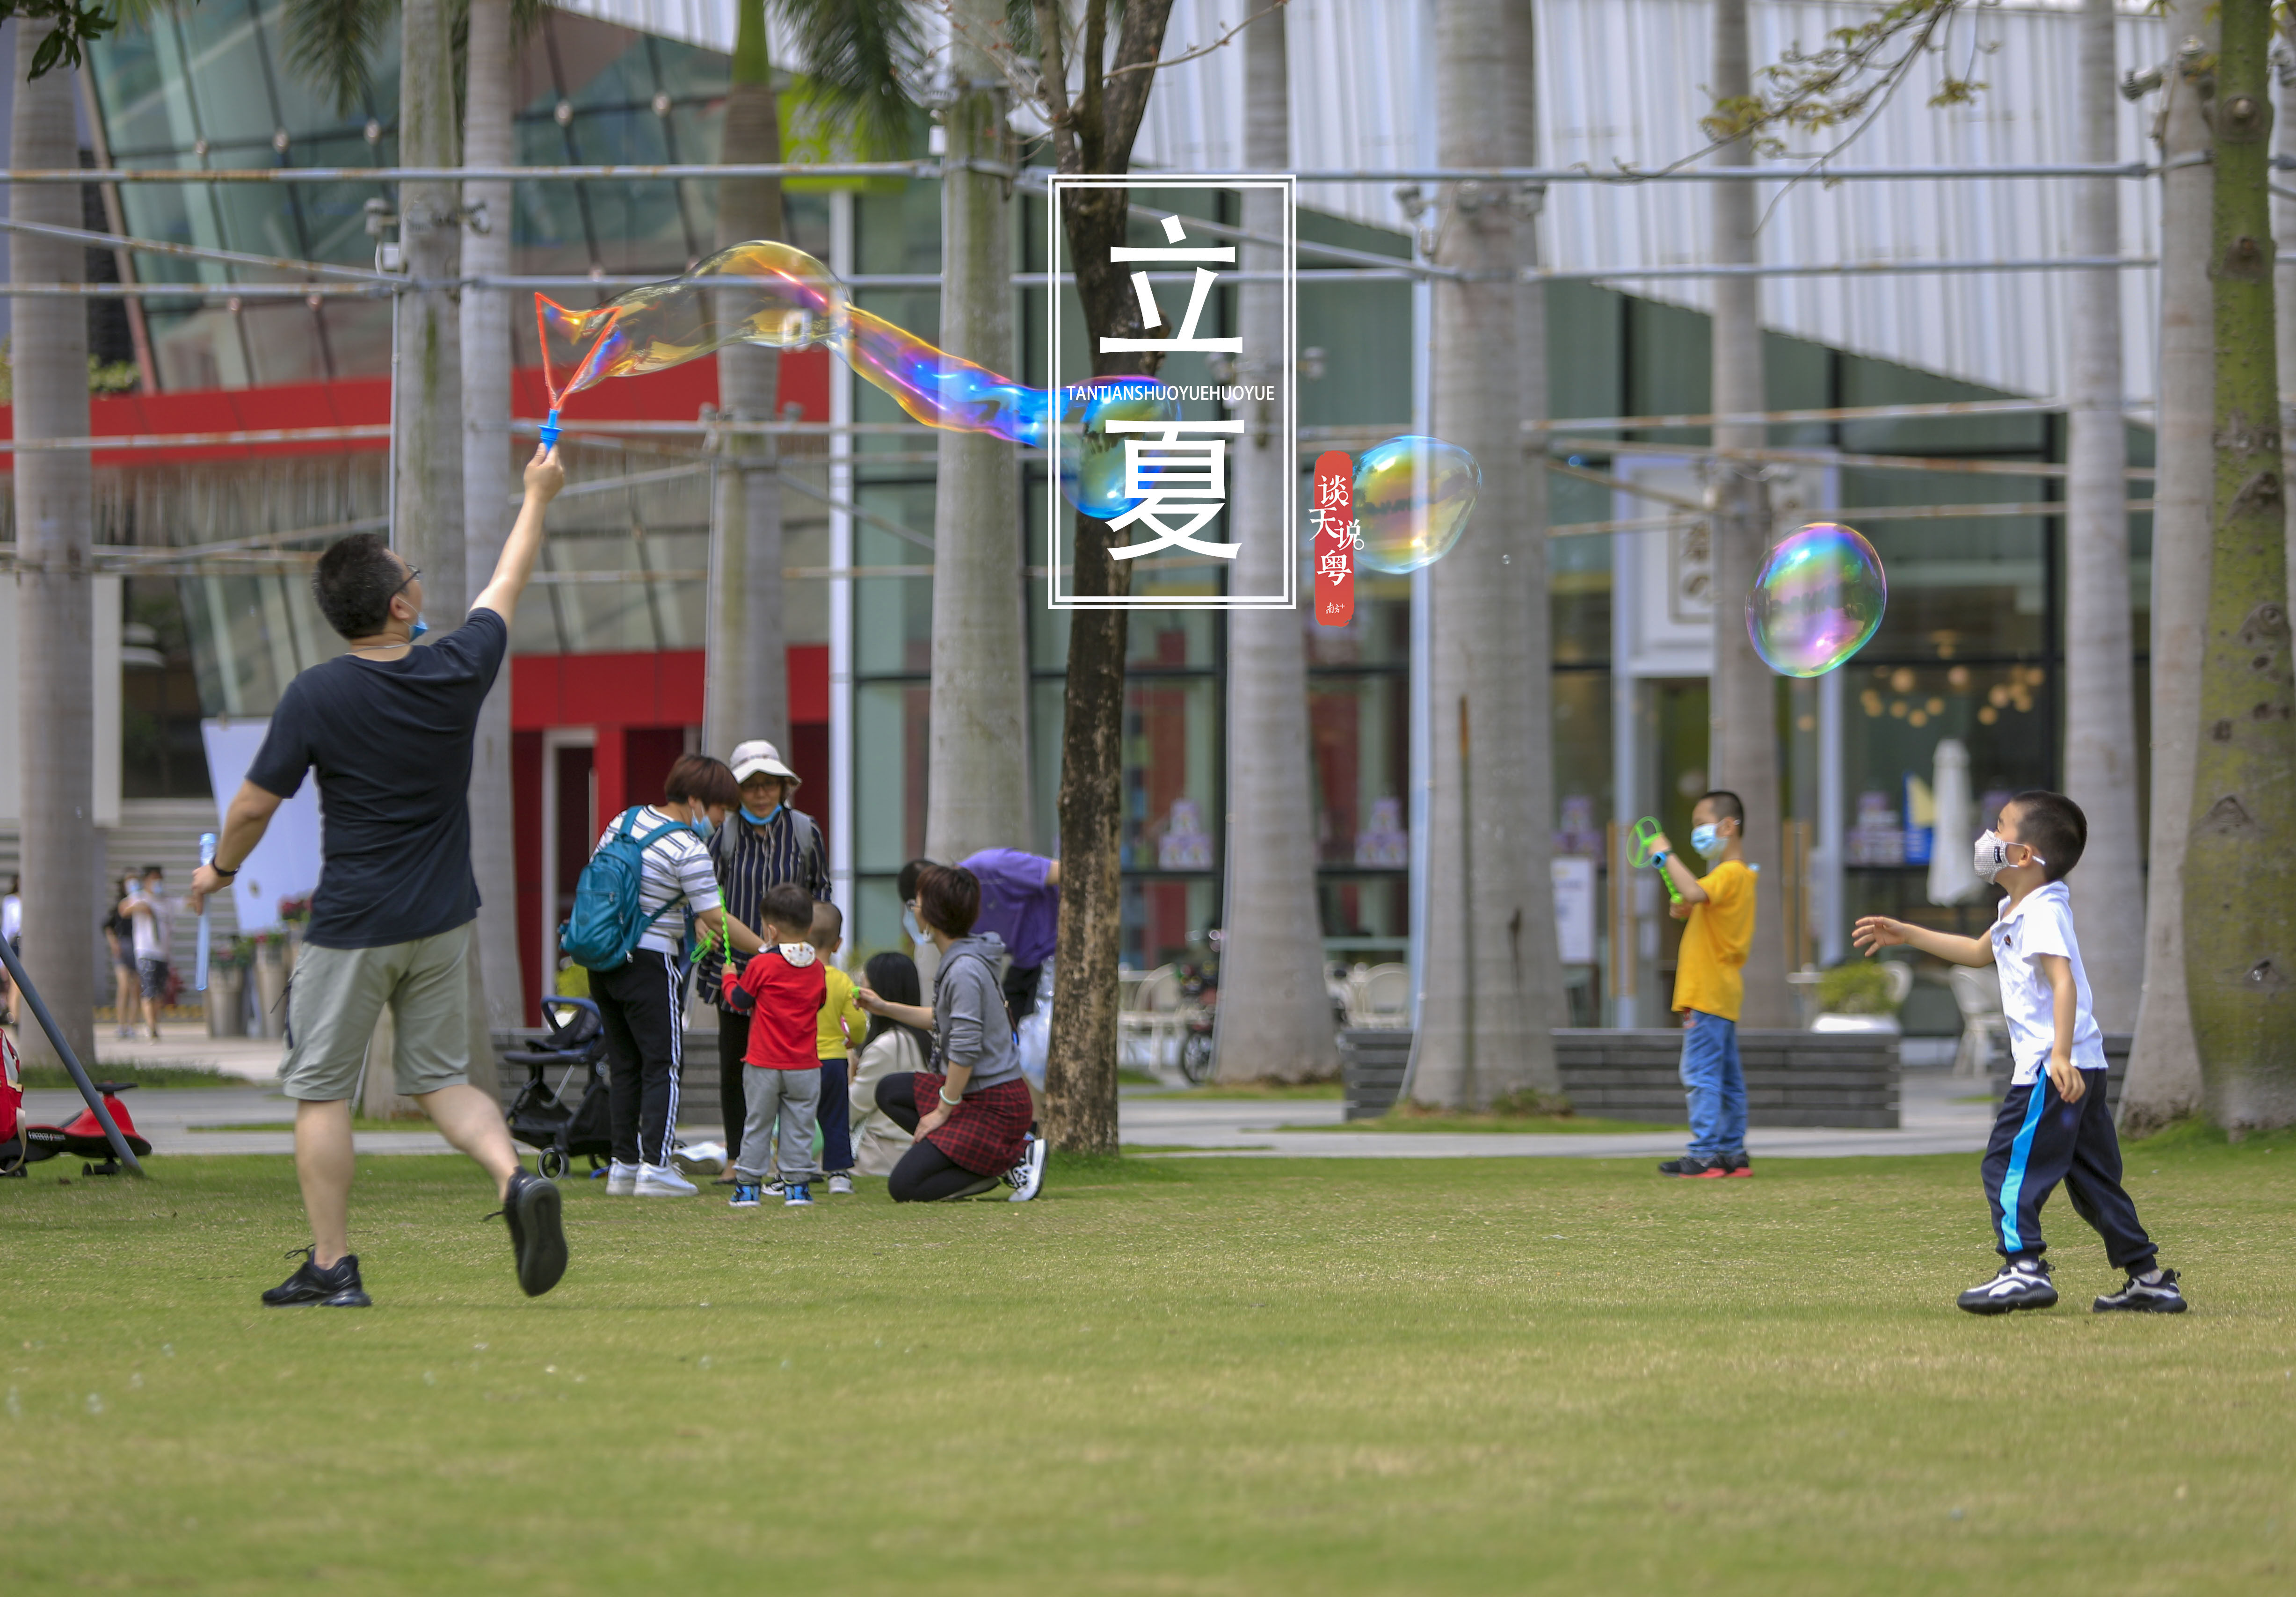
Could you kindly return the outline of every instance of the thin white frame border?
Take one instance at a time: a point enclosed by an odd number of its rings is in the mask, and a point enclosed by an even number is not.
[[[1244,176],[1192,174],[1054,174],[1047,184],[1047,392],[1056,396],[1064,386],[1059,380],[1062,315],[1062,194],[1065,189],[1279,189],[1286,198],[1283,211],[1283,319],[1280,430],[1286,457],[1297,469],[1298,438],[1296,176],[1288,173]],[[1059,542],[1065,500],[1061,493],[1057,411],[1055,406],[1048,441],[1047,602],[1050,610],[1292,610],[1298,608],[1299,527],[1296,516],[1283,516],[1283,592],[1280,594],[1221,594],[1100,597],[1062,596]]]

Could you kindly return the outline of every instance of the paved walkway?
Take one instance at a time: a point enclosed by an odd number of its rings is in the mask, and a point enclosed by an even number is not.
[[[1185,1093],[1128,1091],[1121,1102],[1122,1140],[1182,1158],[1222,1155],[1285,1158],[1418,1159],[1489,1157],[1665,1158],[1682,1150],[1683,1133],[1661,1131],[1611,1134],[1382,1133],[1342,1130],[1343,1105],[1336,1100],[1199,1100]],[[1906,1071],[1902,1093],[1902,1128],[1893,1131],[1787,1128],[1753,1131],[1749,1150],[1759,1158],[1817,1158],[1977,1152],[1983,1149],[1994,1114],[1989,1102],[1960,1102],[1974,1094],[1974,1085],[1931,1068]],[[292,1105],[269,1086],[137,1091],[124,1100],[135,1126],[159,1155],[291,1153]],[[361,1154],[445,1152],[448,1144],[432,1130],[359,1132],[355,1141]],[[62,1124],[80,1110],[76,1093],[42,1090],[27,1094],[34,1122]],[[257,1043],[258,1061],[238,1043],[209,1044],[208,1062],[224,1063],[221,1050],[234,1047],[265,1078],[275,1065],[275,1044]],[[680,1128],[693,1140],[719,1134],[715,1125],[693,1121]],[[217,1132],[199,1127],[275,1123],[279,1130]],[[1278,1130],[1286,1126],[1333,1129]]]
[[[1682,1151],[1685,1134],[1672,1130],[1611,1134],[1513,1133],[1462,1134],[1275,1129],[1283,1126],[1341,1126],[1345,1107],[1336,1100],[1196,1101],[1185,1093],[1128,1093],[1120,1110],[1124,1142],[1180,1150],[1174,1158],[1224,1153],[1261,1157],[1412,1158],[1506,1157],[1664,1158]],[[1748,1136],[1750,1152],[1759,1158],[1807,1158],[1981,1152],[1993,1121],[1992,1102],[1960,1102],[1980,1091],[1973,1082],[1954,1079],[1942,1069],[1906,1070],[1901,1093],[1901,1126],[1898,1130],[1756,1129]]]

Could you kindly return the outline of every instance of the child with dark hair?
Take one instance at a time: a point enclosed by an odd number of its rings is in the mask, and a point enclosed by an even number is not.
[[[927,1067],[933,1041],[931,1030],[898,1021],[882,1013],[869,1018],[865,1035],[855,1057],[849,1097],[856,1173],[867,1175],[889,1175],[914,1141],[909,1132],[877,1106],[877,1085],[890,1076],[914,1074]],[[892,1006],[911,1010],[922,1008],[922,983],[915,962],[906,952],[888,951],[873,955],[865,965],[862,985]]]
[[[979,1196],[1008,1179],[1016,1185],[1015,1201],[1033,1198],[1041,1176],[1023,1186],[1031,1109],[997,975],[1004,947],[996,934],[971,935],[981,903],[979,880],[963,867],[925,866],[916,880],[916,917],[940,953],[931,1009],[898,1003],[865,987],[860,1002],[873,1014],[934,1031],[939,1072],[889,1075],[879,1083],[875,1103],[916,1139],[890,1175],[889,1191],[896,1201],[932,1201]]]
[[[1745,1147],[1747,1097],[1736,1031],[1743,997],[1742,969],[1751,947],[1756,915],[1756,880],[1743,851],[1744,808],[1737,793],[1718,789],[1701,796],[1693,810],[1692,846],[1713,868],[1702,878],[1691,871],[1662,833],[1656,840],[1655,863],[1669,874],[1677,899],[1669,913],[1687,922],[1681,938],[1673,1008],[1683,1014],[1684,1039],[1680,1074],[1687,1093],[1692,1140],[1685,1156],[1659,1165],[1662,1175],[1693,1178],[1744,1177],[1753,1174]]]
[[[842,913],[833,903],[815,902],[808,940],[822,957],[825,990],[817,1021],[817,1052],[822,1076],[817,1116],[823,1141],[822,1160],[831,1194],[851,1194],[854,1161],[851,1140],[848,1077],[850,1058],[871,1020],[856,999],[857,983],[832,962],[842,946]]]
[[[784,1207],[811,1206],[811,1183],[817,1173],[813,1146],[823,1077],[817,1050],[819,1019],[827,990],[824,962],[810,939],[816,903],[807,890],[792,882],[768,888],[762,899],[760,932],[766,946],[745,963],[727,996],[735,1009],[750,1012],[749,1041],[742,1065],[747,1117],[734,1167],[734,1208],[759,1206],[769,1160],[775,1160],[775,1127],[779,1125],[778,1167]]]
[[[1852,936],[1863,952],[1904,944],[1963,966],[1997,965],[2015,1066],[1980,1170],[2004,1264],[1992,1280],[1960,1294],[1958,1306],[1980,1315],[2053,1306],[2058,1299],[2044,1255],[2038,1212],[2055,1186],[2063,1183],[2075,1209],[2105,1241],[2109,1260],[2127,1274],[2121,1289],[2094,1299],[2094,1311],[2184,1312],[2176,1271],[2163,1269],[2120,1180],[2122,1161],[2105,1089],[2107,1062],[2075,933],[2070,894],[2062,880],[2086,848],[2087,821],[2077,805],[2062,794],[2033,790],[2015,796],[1974,847],[1976,874],[2009,890],[1995,924],[1984,938],[1961,938],[1877,916],[1859,921]]]

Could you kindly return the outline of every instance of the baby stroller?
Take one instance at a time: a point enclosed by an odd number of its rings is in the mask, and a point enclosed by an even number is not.
[[[540,1151],[539,1169],[545,1177],[555,1179],[567,1174],[573,1156],[587,1155],[593,1174],[603,1171],[611,1153],[609,1087],[602,1066],[605,1048],[602,1022],[595,1003],[586,999],[552,996],[542,1001],[543,1018],[550,1034],[534,1048],[508,1051],[502,1056],[506,1062],[527,1067],[529,1075],[506,1113],[512,1137]],[[576,1069],[586,1070],[586,1084],[578,1102],[570,1102],[567,1089]],[[552,1068],[563,1068],[554,1089],[546,1080],[545,1071]]]

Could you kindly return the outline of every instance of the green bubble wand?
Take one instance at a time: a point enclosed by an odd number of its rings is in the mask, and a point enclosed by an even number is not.
[[[1656,847],[1664,832],[1657,818],[1645,816],[1636,823],[1630,833],[1628,842],[1628,863],[1631,868],[1638,869],[1656,865],[1669,898],[1677,905],[1683,902],[1680,893],[1664,866],[1666,854]]]

